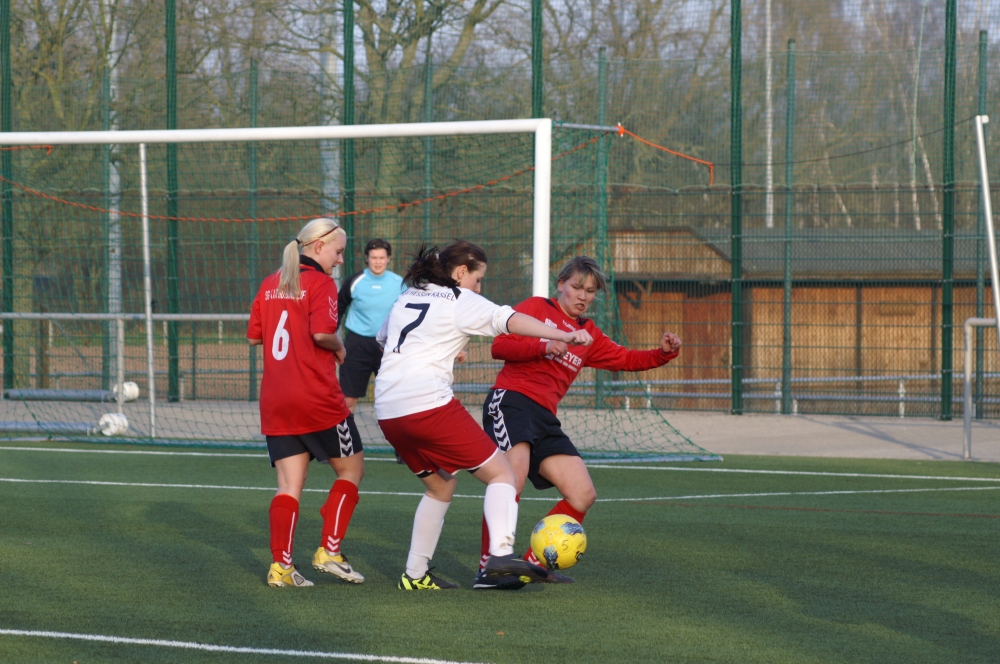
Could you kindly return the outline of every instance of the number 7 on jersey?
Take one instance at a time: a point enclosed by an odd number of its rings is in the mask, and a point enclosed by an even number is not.
[[[398,341],[393,350],[394,353],[400,353],[400,348],[409,333],[423,322],[431,303],[407,303],[404,308],[419,310],[419,315],[414,321],[402,328]]]

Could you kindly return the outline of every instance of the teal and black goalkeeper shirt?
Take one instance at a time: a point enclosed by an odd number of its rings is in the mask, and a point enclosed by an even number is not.
[[[396,300],[404,289],[402,276],[386,270],[381,276],[375,276],[367,269],[352,275],[342,283],[338,297],[338,310],[341,316],[347,311],[344,327],[357,335],[374,338],[383,324]]]

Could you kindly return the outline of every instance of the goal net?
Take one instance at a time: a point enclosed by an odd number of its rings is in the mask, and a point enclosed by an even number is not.
[[[233,446],[262,445],[257,402],[263,363],[259,347],[250,348],[244,339],[249,306],[262,279],[278,267],[282,248],[309,219],[322,215],[338,218],[350,237],[340,279],[364,267],[363,246],[369,239],[382,236],[393,244],[391,269],[401,273],[420,244],[441,245],[460,237],[483,245],[491,260],[484,296],[511,305],[529,296],[554,292],[553,275],[566,260],[580,253],[597,257],[612,278],[612,287],[596,304],[593,314],[601,328],[625,345],[607,233],[606,164],[614,139],[601,129],[553,126],[549,119],[410,125],[219,130],[131,131],[1,135],[3,213],[2,400],[0,404],[0,437]],[[559,410],[567,432],[589,456],[604,458],[716,459],[670,425],[662,410],[671,406],[652,384],[669,374],[669,366],[643,375],[584,370]],[[455,392],[476,416],[500,365],[491,358],[489,340],[473,339],[467,363],[456,367]],[[355,413],[367,448],[388,451],[371,411],[371,387]]]

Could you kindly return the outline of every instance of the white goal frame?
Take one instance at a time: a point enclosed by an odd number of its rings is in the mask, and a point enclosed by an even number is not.
[[[47,145],[90,145],[247,142],[263,142],[309,140],[328,140],[530,133],[534,135],[533,263],[532,272],[532,295],[548,297],[550,227],[552,125],[551,118],[533,119],[426,123],[250,128],[61,132],[0,132],[0,146]]]
[[[0,132],[0,146],[58,145],[139,145],[139,154],[145,314],[131,313],[53,313],[37,314],[0,311],[0,320],[117,320],[118,351],[116,385],[118,408],[120,414],[124,392],[122,327],[125,320],[145,320],[146,325],[150,432],[155,439],[155,379],[153,349],[154,320],[247,320],[249,315],[199,314],[152,314],[152,301],[147,179],[146,174],[146,146],[156,144],[207,143],[230,143],[418,137],[436,137],[470,135],[534,134],[533,198],[532,295],[547,297],[549,292],[552,119],[543,118],[507,120],[327,126],[157,130],[58,132]]]
[[[995,314],[996,318],[987,318],[969,317],[964,324],[964,362],[963,413],[964,459],[971,460],[972,430],[971,425],[973,408],[972,387],[972,371],[973,327],[996,327],[1000,338],[1000,279],[998,279],[998,263],[996,247],[996,240],[986,154],[984,125],[989,122],[989,115],[976,115],[974,121],[982,209],[986,224],[986,242],[988,250],[991,286]]]

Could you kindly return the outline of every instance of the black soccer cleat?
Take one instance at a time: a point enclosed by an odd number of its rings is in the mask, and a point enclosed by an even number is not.
[[[491,556],[482,572],[485,577],[494,578],[509,576],[515,576],[525,583],[568,583],[573,581],[568,577],[550,572],[541,566],[535,565],[517,557],[513,553],[503,556]]]
[[[475,590],[518,590],[524,587],[526,584],[520,577],[512,575],[497,577],[489,577],[485,575],[484,570],[480,570],[476,576],[472,587]]]
[[[557,573],[553,571],[549,571],[548,580],[547,578],[546,583],[559,584],[564,584],[575,583],[574,579],[570,577]]]
[[[444,580],[434,575],[428,570],[423,577],[416,579],[411,578],[404,572],[396,587],[402,590],[438,590],[458,588],[458,585]]]

